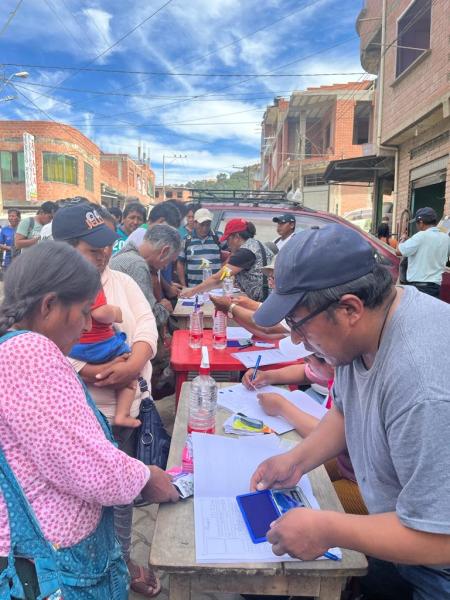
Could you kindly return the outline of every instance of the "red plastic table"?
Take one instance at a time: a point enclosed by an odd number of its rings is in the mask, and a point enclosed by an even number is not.
[[[176,388],[175,393],[176,405],[178,405],[182,384],[187,381],[189,371],[198,371],[201,359],[201,349],[192,349],[189,345],[189,330],[178,330],[173,333],[171,348],[171,364],[176,376]],[[249,347],[241,350],[235,347],[228,347],[222,350],[217,350],[212,348],[212,330],[204,330],[203,337],[203,345],[208,346],[211,372],[218,371],[234,371],[238,372],[247,370],[242,363],[232,356],[232,353],[243,351],[257,350],[257,348]],[[300,360],[261,367],[262,370],[269,369],[274,369],[294,364],[302,363],[304,361]],[[272,342],[278,346],[277,341]]]

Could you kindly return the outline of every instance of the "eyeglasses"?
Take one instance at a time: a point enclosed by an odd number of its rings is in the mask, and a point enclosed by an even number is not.
[[[290,329],[300,335],[300,336],[305,337],[305,333],[302,329],[305,324],[317,316],[321,313],[325,311],[331,306],[339,302],[339,300],[333,300],[316,309],[304,318],[296,322],[289,314],[285,319]]]

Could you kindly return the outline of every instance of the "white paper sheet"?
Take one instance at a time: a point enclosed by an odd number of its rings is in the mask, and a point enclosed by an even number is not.
[[[290,362],[311,354],[305,350],[294,357],[289,357],[284,354],[277,348],[265,350],[240,352],[234,353],[231,355],[241,362],[245,367],[250,368],[255,366],[258,355],[261,355],[260,366],[264,366],[283,363]]]
[[[312,353],[306,350],[303,343],[299,344],[294,344],[292,341],[290,336],[282,339],[279,343],[279,349],[281,353],[285,356],[291,361],[297,360],[304,357],[308,356]]]
[[[299,390],[291,391],[281,388],[273,386],[265,386],[255,391],[248,390],[242,383],[236,385],[218,389],[218,404],[233,413],[240,412],[250,417],[256,418],[261,420],[278,434],[282,434],[293,429],[293,426],[281,417],[272,417],[266,414],[260,405],[257,396],[260,393],[276,393],[280,394],[300,409],[317,418],[321,419],[327,411],[325,407],[321,405],[305,393]]]
[[[276,436],[252,437],[235,439],[205,434],[192,433],[195,466],[194,473],[194,484],[195,488],[194,505],[196,555],[197,563],[275,562],[293,560],[287,555],[280,557],[274,555],[268,542],[253,545],[236,501],[236,496],[249,491],[250,478],[258,464],[269,457],[286,451],[286,446]],[[300,485],[311,506],[315,508],[320,508],[314,496],[308,477],[304,476],[300,481]],[[341,556],[339,548],[331,551]]]
[[[252,333],[243,327],[233,326],[227,326],[226,331],[227,329],[227,338],[230,340],[244,339],[248,339],[252,337]]]

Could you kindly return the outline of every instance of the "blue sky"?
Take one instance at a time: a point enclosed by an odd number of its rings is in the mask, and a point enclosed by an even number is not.
[[[18,4],[18,10],[0,37],[0,56],[6,76],[24,69],[30,73],[27,80],[15,80],[17,100],[0,103],[0,119],[52,119],[70,124],[78,128],[107,152],[125,152],[136,158],[139,142],[149,155],[160,183],[163,155],[183,154],[188,158],[169,159],[166,174],[168,183],[178,183],[222,172],[234,172],[233,167],[257,162],[260,148],[260,123],[265,109],[276,95],[288,95],[309,86],[365,79],[359,60],[359,43],[354,24],[362,5],[360,0],[168,0],[143,0],[0,0],[0,33]],[[107,49],[161,7],[160,11],[113,48]],[[66,70],[61,67],[98,69],[105,71]],[[10,87],[0,93],[0,98],[15,93]],[[317,73],[340,73],[329,76],[300,75]]]

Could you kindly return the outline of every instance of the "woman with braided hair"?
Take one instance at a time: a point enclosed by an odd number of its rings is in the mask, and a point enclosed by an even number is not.
[[[12,263],[5,278],[3,303],[0,308],[0,598],[46,598],[70,600],[125,600],[128,596],[128,573],[120,547],[115,538],[112,505],[129,503],[140,493],[150,502],[176,501],[177,495],[167,475],[156,467],[147,467],[116,448],[106,420],[97,409],[65,356],[82,333],[91,327],[90,306],[100,286],[99,271],[66,243],[48,241],[35,246]]]

